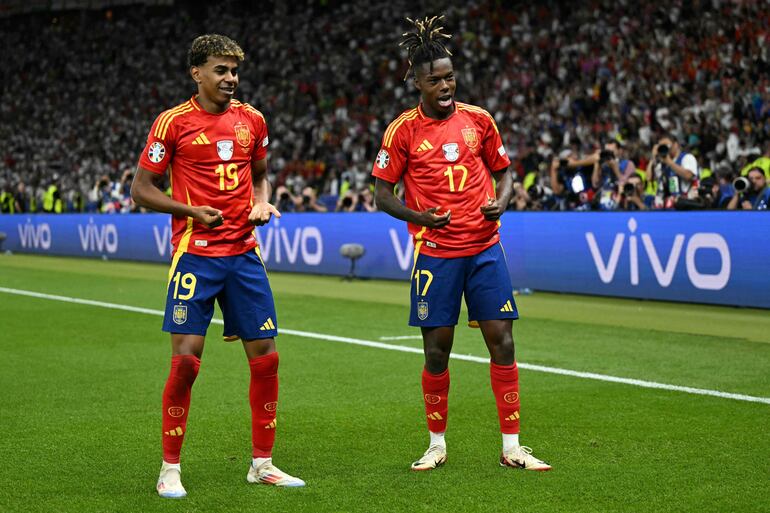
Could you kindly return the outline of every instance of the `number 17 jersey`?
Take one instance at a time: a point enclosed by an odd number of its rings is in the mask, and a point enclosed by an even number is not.
[[[446,119],[438,120],[427,117],[420,106],[405,112],[389,125],[383,137],[382,145],[373,167],[373,176],[391,183],[398,183],[403,177],[406,207],[419,212],[438,206],[440,215],[451,209],[450,224],[438,229],[430,229],[409,223],[408,227],[417,251],[428,256],[450,258],[470,256],[481,252],[499,241],[498,222],[485,220],[480,208],[496,197],[492,173],[506,168],[510,163],[494,120],[487,111],[475,106],[457,102],[455,112]]]
[[[207,205],[222,211],[224,220],[221,226],[210,228],[188,217],[172,217],[172,243],[176,252],[212,257],[239,255],[255,248],[254,226],[247,221],[253,202],[252,163],[266,157],[268,141],[267,126],[261,113],[249,105],[232,99],[228,109],[219,115],[206,112],[194,98],[161,114],[155,121],[150,131],[145,148],[138,163],[142,167],[158,175],[169,171],[173,200],[193,206]]]

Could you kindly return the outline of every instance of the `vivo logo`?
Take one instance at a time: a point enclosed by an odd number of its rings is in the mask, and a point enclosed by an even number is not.
[[[407,241],[402,248],[401,244],[399,240],[398,231],[392,228],[389,231],[390,238],[396,255],[399,266],[402,271],[405,271],[409,269],[413,257],[414,247],[410,234],[407,234]]]
[[[323,253],[323,243],[320,231],[315,227],[310,226],[301,228],[295,228],[291,237],[286,229],[280,227],[280,222],[276,219],[271,224],[272,226],[265,231],[265,240],[261,238],[259,230],[255,232],[260,248],[260,253],[265,260],[280,263],[284,257],[290,264],[294,264],[300,255],[305,265],[316,266],[321,264]]]
[[[662,287],[668,287],[672,282],[683,248],[685,248],[685,267],[689,280],[694,287],[704,290],[721,290],[726,286],[730,278],[731,268],[731,258],[729,248],[724,238],[718,233],[694,233],[686,242],[685,234],[676,234],[667,258],[663,252],[659,252],[648,233],[641,233],[639,237],[658,284]],[[600,278],[605,283],[612,283],[627,236],[623,233],[617,233],[605,263],[593,233],[588,231],[585,235],[595,265]],[[639,285],[639,249],[638,239],[636,235],[637,221],[632,217],[628,222],[628,246],[630,281],[631,285]],[[721,263],[719,272],[715,274],[702,273],[696,268],[695,255],[701,249],[717,250]]]
[[[171,229],[169,225],[164,226],[161,230],[155,224],[153,227],[153,233],[156,246],[159,256],[163,257],[166,253],[166,250],[171,251]]]
[[[26,224],[17,226],[22,247],[26,249],[36,249],[49,250],[51,246],[51,231],[50,227],[47,223],[33,224],[28,217]]]
[[[81,246],[84,252],[95,252],[102,253],[106,252],[112,254],[116,253],[118,249],[118,233],[114,224],[106,224],[98,226],[94,223],[93,218],[89,218],[89,222],[86,226],[78,224],[78,230]]]

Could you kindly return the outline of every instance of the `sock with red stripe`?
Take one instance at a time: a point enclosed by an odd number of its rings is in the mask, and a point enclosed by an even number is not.
[[[423,369],[422,376],[422,387],[428,427],[430,432],[434,434],[443,434],[446,430],[448,411],[448,395],[450,383],[450,377],[448,369],[439,374],[431,374],[427,369]],[[432,442],[435,437],[431,436]]]
[[[251,359],[249,361],[251,376],[249,391],[249,398],[252,414],[252,432],[253,458],[270,458],[274,444],[276,425],[276,412],[278,396],[278,367],[279,359],[277,351],[269,354]]]
[[[198,374],[200,366],[200,359],[193,355],[173,355],[171,362],[171,369],[163,393],[162,438],[163,458],[166,463],[179,464],[181,449],[186,431],[186,427],[191,395],[191,388]]]
[[[518,435],[519,431],[520,427],[520,412],[518,370],[516,362],[511,365],[498,365],[490,361],[491,386],[495,398],[501,432],[505,435]],[[515,441],[518,443],[518,436]]]

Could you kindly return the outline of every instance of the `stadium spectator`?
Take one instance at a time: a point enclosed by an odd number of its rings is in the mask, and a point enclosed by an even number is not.
[[[761,168],[755,167],[748,171],[747,177],[742,177],[737,180],[748,179],[749,184],[743,186],[743,191],[735,194],[730,200],[726,208],[729,210],[735,210],[739,208],[743,210],[760,210],[767,211],[770,204],[770,192],[764,172]],[[736,183],[736,190],[738,188]]]

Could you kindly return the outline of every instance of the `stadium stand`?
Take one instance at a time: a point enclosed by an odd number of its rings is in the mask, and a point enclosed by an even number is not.
[[[308,186],[326,211],[343,210],[341,198],[363,196],[369,186],[371,164],[387,122],[417,101],[409,83],[401,82],[407,62],[395,46],[406,16],[424,15],[430,2],[378,1],[363,2],[314,1],[257,3],[227,2],[127,5],[123,2],[98,2],[99,10],[74,1],[67,10],[1,13],[0,42],[6,51],[0,110],[0,189],[25,190],[27,210],[40,210],[53,185],[62,199],[62,211],[125,212],[135,211],[126,190],[152,119],[165,108],[185,100],[193,91],[182,57],[194,36],[208,32],[224,33],[239,41],[247,53],[238,96],[264,112],[271,131],[270,163],[274,180],[300,203]],[[446,11],[458,81],[458,99],[485,107],[495,118],[521,184],[511,209],[552,209],[549,169],[553,158],[570,149],[575,157],[591,156],[606,140],[619,140],[636,168],[643,170],[659,133],[674,133],[698,160],[704,178],[713,172],[726,194],[733,178],[762,155],[770,139],[769,11],[763,1],[608,1],[577,4],[570,2],[454,2]],[[532,185],[540,186],[545,198],[531,198]],[[367,210],[365,200],[356,209]]]

